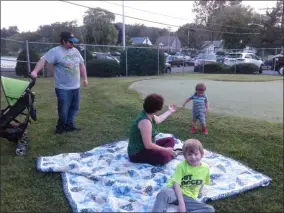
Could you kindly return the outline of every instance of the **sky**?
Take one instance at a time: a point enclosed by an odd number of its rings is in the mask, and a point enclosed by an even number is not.
[[[36,31],[40,25],[50,24],[56,22],[60,22],[76,20],[79,25],[82,24],[84,13],[87,9],[79,6],[69,4],[62,1],[1,1],[1,28],[12,26],[18,26],[19,32]],[[194,1],[124,1],[124,9],[125,15],[171,25],[180,26],[193,21],[195,15],[192,11]],[[114,13],[122,14],[122,5],[121,7],[122,1],[95,1],[69,1],[89,7],[100,7],[108,10]],[[276,1],[243,1],[243,5],[249,5],[257,11],[261,13],[266,12],[263,10],[258,9],[276,6]],[[168,28],[169,26],[131,19],[132,18],[125,17],[125,24],[142,24],[149,26],[164,28]],[[168,15],[173,17],[167,17],[127,8],[127,6],[156,13]],[[115,22],[122,22],[122,16],[115,15],[117,16]],[[171,31],[176,31],[179,27],[171,27]]]

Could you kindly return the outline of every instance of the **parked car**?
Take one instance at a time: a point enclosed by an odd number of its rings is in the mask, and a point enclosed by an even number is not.
[[[236,64],[244,63],[248,63],[255,64],[259,69],[259,73],[262,73],[262,66],[264,62],[257,56],[255,54],[251,53],[231,53],[227,55],[224,60],[224,65],[230,66],[234,66]]]
[[[93,52],[93,56],[97,59],[110,60],[112,60],[118,63],[119,64],[120,62],[117,58],[113,56],[109,53],[107,53],[95,52],[94,54]]]
[[[116,51],[117,52],[111,52],[110,54],[113,56],[117,56],[117,57],[121,56],[121,53]]]
[[[185,66],[192,66],[193,64],[191,60],[191,57],[188,55],[183,54],[185,53],[178,52],[174,55],[169,55],[167,58],[169,64],[170,62],[171,66],[178,66],[176,67]]]
[[[208,54],[202,53],[198,55],[195,61],[194,68],[194,72],[202,72],[202,67],[203,65],[208,64],[214,63],[218,60],[217,59],[215,54]]]
[[[223,64],[225,59],[225,56],[221,55],[216,55],[216,61],[219,63]]]
[[[223,64],[224,63],[225,55],[226,57],[226,52],[222,51],[218,51],[215,53],[216,55],[217,60],[215,60],[219,63]]]
[[[281,75],[284,75],[284,57],[281,53],[280,55],[277,55],[272,58],[272,59],[264,61],[264,63],[261,68],[263,70],[272,70],[279,71],[277,72]]]

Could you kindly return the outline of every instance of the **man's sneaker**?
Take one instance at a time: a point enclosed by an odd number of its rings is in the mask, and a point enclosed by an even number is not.
[[[74,127],[67,127],[69,126],[65,127],[65,131],[70,132],[76,131],[80,131],[82,129]]]
[[[207,128],[202,128],[202,133],[206,135],[208,134],[208,132]]]
[[[193,127],[192,128],[190,131],[191,134],[195,134],[197,132],[197,128]]]
[[[62,134],[64,131],[64,129],[62,128],[56,128],[55,133],[56,134]]]

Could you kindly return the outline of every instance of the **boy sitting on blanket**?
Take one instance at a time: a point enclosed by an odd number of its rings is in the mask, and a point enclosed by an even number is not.
[[[203,185],[204,184],[209,185],[210,181],[209,166],[203,162],[200,161],[204,155],[204,151],[202,145],[199,140],[192,139],[188,139],[183,146],[183,153],[185,160],[178,165],[168,184],[168,186],[160,191],[157,195],[152,212],[166,212],[167,204],[174,204],[178,205],[179,212],[215,212],[215,209],[211,206],[196,200]]]

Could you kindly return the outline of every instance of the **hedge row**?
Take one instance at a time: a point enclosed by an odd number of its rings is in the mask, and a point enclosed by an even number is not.
[[[25,61],[29,61],[27,59],[26,49],[23,49],[19,54],[17,58],[17,61],[15,69],[16,73],[16,75],[26,77],[28,77],[28,69],[27,62]],[[39,55],[37,55],[37,53],[31,49],[29,49],[29,57],[31,62],[38,62],[40,59]],[[35,68],[36,64],[34,63],[30,63],[31,71]],[[41,72],[38,74],[40,75],[43,73]],[[24,61],[26,62],[21,62]]]
[[[210,73],[215,74],[213,73],[220,74],[251,74],[258,73],[259,71],[259,67],[254,64],[250,64],[246,63],[238,64],[235,66],[226,66],[222,64],[218,63],[211,63],[213,64],[208,64],[204,65],[204,73]],[[200,71],[202,72],[203,67],[201,66],[199,66],[196,71]]]
[[[120,66],[116,61],[112,60],[93,59],[93,60],[88,61],[86,66],[87,74],[88,76],[93,77],[111,77],[120,76]]]
[[[126,51],[122,52],[120,59],[120,61],[121,75],[125,76],[126,74],[126,55],[127,53],[127,67],[128,75],[146,76],[153,75],[157,75],[158,73],[158,50],[147,48],[128,48],[126,53]],[[163,51],[159,51],[159,74],[161,74],[165,72],[165,56]]]
[[[158,60],[159,62],[159,74],[163,74],[165,71],[165,59],[164,52],[159,51],[159,61],[158,58],[158,50],[147,48],[128,48],[127,51],[122,51],[120,58],[120,64],[113,60],[104,60],[94,59],[87,62],[87,68],[88,76],[103,77],[126,76],[126,56],[127,58],[127,66],[128,76],[143,76],[158,75]]]

